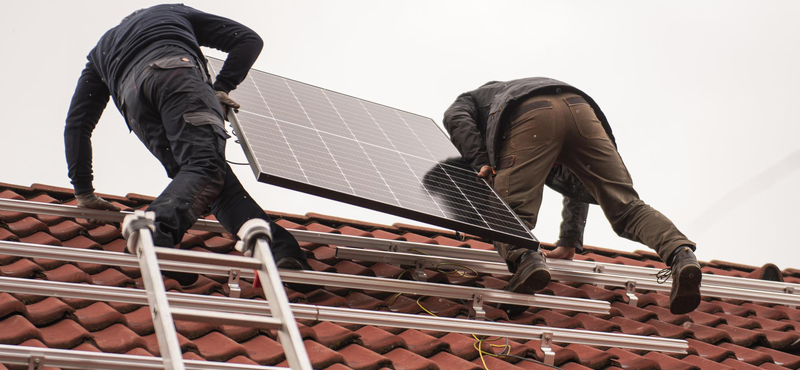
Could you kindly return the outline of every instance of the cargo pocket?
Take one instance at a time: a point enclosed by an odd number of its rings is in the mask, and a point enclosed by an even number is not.
[[[588,103],[583,102],[579,103],[571,104],[568,103],[570,111],[576,123],[578,130],[583,137],[588,139],[607,138],[606,132],[591,106]]]
[[[182,68],[195,68],[194,58],[187,56],[170,56],[168,57],[162,58],[152,62],[149,65],[151,68],[165,70],[169,69]]]
[[[226,138],[230,138],[230,137],[224,128],[223,120],[216,114],[211,112],[191,112],[183,114],[184,120],[188,123],[195,126],[211,125],[215,132]]]

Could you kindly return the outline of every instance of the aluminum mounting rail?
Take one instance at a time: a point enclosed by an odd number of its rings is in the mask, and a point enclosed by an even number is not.
[[[623,348],[674,353],[686,353],[689,344],[684,340],[591,331],[472,320],[468,319],[438,317],[367,310],[298,304],[289,304],[295,318],[346,323],[395,327],[401,328],[516,338],[535,340],[547,339],[546,343],[575,343],[594,346]],[[47,296],[76,298],[100,301],[111,301],[142,305],[147,305],[146,291],[138,289],[124,288],[7,277],[0,277],[0,291]],[[168,292],[167,296],[170,306],[179,309],[200,309],[239,314],[260,315],[267,315],[272,313],[269,302],[262,300],[249,300],[215,296]]]
[[[325,272],[288,270],[279,270],[281,281],[326,286],[430,296],[438,296],[455,299],[512,304],[581,312],[608,313],[611,305],[604,301],[556,296],[519,294],[493,289],[442,284]],[[162,270],[198,273],[207,275],[230,276],[233,268],[241,278],[254,278],[253,270],[258,269],[260,265],[250,258],[212,253],[201,253],[165,248],[155,248]],[[136,258],[129,254],[97,250],[89,250],[27,243],[0,241],[0,254],[34,258],[44,258],[68,261],[127,267],[138,267]],[[479,317],[482,310],[473,308]]]
[[[52,367],[76,369],[122,370],[160,370],[164,369],[162,357],[102,353],[87,351],[34,347],[14,345],[0,345],[0,363],[28,366],[28,369],[40,370],[45,367]],[[282,367],[265,366],[208,361],[183,360],[186,370],[286,370]]]
[[[297,240],[331,245],[355,247],[381,251],[419,253],[452,258],[504,263],[502,259],[495,251],[491,251],[393,240],[289,229]],[[549,259],[547,262],[555,279],[562,280],[580,279],[572,281],[603,285],[626,287],[629,291],[652,286],[659,291],[669,290],[670,284],[654,285],[655,274],[659,269],[586,261],[570,261]],[[800,284],[704,274],[701,293],[710,297],[731,298],[761,302],[786,304],[793,307],[799,306],[797,299],[800,294]],[[7,199],[0,199],[0,210],[12,211],[35,214],[45,214],[66,217],[89,218],[119,223],[129,212],[117,212],[87,209],[66,205]],[[193,229],[215,232],[226,232],[218,222],[200,219],[194,224]],[[712,285],[720,289],[709,289]],[[761,292],[775,293],[765,295]]]
[[[630,304],[636,305],[637,297],[633,294],[636,289],[669,292],[671,288],[671,280],[662,284],[658,284],[653,273],[656,269],[639,268],[639,274],[626,275],[626,270],[621,271],[612,269],[615,265],[611,266],[603,272],[595,272],[579,261],[564,261],[551,259],[547,261],[553,280],[578,282],[603,286],[617,286],[626,288]],[[468,268],[480,273],[501,274],[510,274],[504,263],[490,262],[437,256],[343,247],[337,247],[336,258],[348,259],[413,266],[431,269],[435,268],[451,270],[458,267]],[[707,281],[708,274],[704,274],[700,290],[702,295],[714,297],[738,299],[750,301],[783,304],[792,307],[800,306],[800,294],[778,293],[770,291],[735,288],[726,286],[712,285],[715,280]],[[565,266],[571,267],[576,265],[584,265],[579,269],[566,269]],[[621,275],[609,274],[610,270]]]

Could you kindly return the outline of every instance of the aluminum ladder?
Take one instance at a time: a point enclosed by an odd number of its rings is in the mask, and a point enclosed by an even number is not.
[[[173,320],[201,321],[218,324],[256,327],[260,329],[276,330],[290,368],[297,370],[308,370],[312,369],[304,344],[279,275],[277,267],[270,251],[271,231],[268,223],[260,219],[249,220],[241,228],[238,234],[241,240],[237,244],[237,249],[244,251],[245,257],[188,251],[154,246],[152,235],[155,215],[153,212],[136,211],[124,218],[122,229],[128,251],[137,257],[143,280],[161,355],[165,370],[186,370]],[[255,269],[269,304],[272,317],[210,310],[204,310],[185,308],[170,308],[158,261],[159,259],[187,263],[200,263],[226,265],[234,270],[239,269]]]

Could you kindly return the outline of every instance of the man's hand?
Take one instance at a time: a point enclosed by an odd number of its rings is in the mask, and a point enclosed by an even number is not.
[[[215,96],[222,108],[225,120],[228,120],[229,109],[233,108],[238,114],[238,110],[241,106],[236,102],[228,96],[228,94],[222,91],[216,91]]]
[[[495,171],[494,170],[491,166],[485,165],[480,170],[477,175],[478,178],[481,178],[486,179],[490,186],[493,186],[493,176],[495,175]]]
[[[90,192],[85,194],[75,195],[78,202],[77,206],[80,208],[86,208],[102,210],[120,211],[120,209],[109,202],[100,197],[96,196],[94,192]],[[87,219],[88,223],[96,226],[108,224],[108,222],[106,222],[94,219]]]

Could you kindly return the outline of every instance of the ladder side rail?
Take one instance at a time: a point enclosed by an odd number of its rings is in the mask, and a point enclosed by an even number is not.
[[[127,235],[127,248],[133,250],[138,258],[148,303],[165,370],[185,370],[182,357],[182,352],[177,338],[177,334],[167,298],[163,280],[156,255],[150,227],[153,225],[154,213],[138,211],[133,215],[127,217],[122,231]]]
[[[284,353],[291,368],[295,370],[313,370],[305,346],[304,342],[297,325],[275,262],[271,251],[269,242],[272,238],[270,227],[266,221],[259,219],[251,219],[241,226],[238,234],[244,247],[245,255],[252,253],[254,259],[260,261],[260,268],[256,271],[267,300],[270,304],[272,316],[283,320],[283,327],[278,330],[278,337],[284,349]]]
[[[527,339],[540,339],[543,331],[554,333],[556,343],[572,343],[678,353],[686,353],[689,344],[683,340],[569,329],[556,328],[455,318],[431,317],[429,316],[300,304],[289,304],[290,308],[296,318],[314,320],[426,330]],[[146,293],[138,289],[97,286],[75,283],[58,283],[32,279],[0,277],[0,290],[49,296],[82,298],[106,301],[123,301],[141,305],[146,304]],[[205,308],[212,307],[231,312],[250,314],[268,314],[272,312],[272,306],[265,300],[245,300],[226,297],[171,292],[167,294],[171,304],[177,308]],[[131,300],[131,292],[135,296],[136,300]]]

